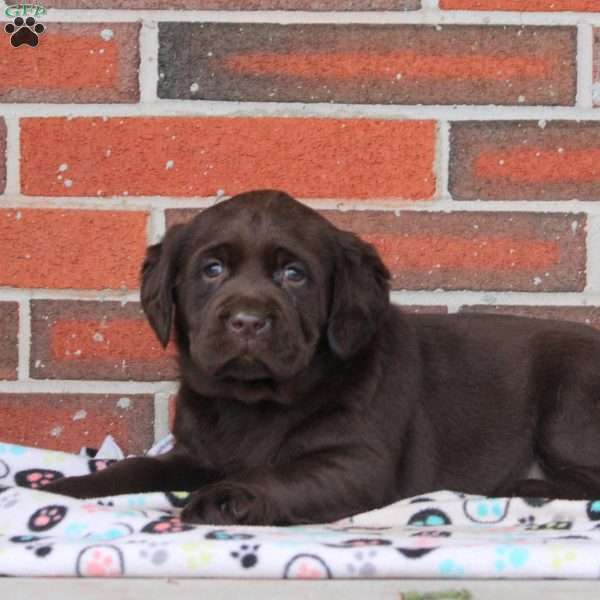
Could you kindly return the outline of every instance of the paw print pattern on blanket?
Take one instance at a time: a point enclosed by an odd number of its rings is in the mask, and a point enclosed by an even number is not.
[[[47,469],[28,469],[16,473],[14,477],[15,483],[17,486],[26,487],[32,489],[39,489],[65,476],[59,471]]]
[[[408,522],[408,525],[415,526],[442,526],[452,524],[449,516],[440,510],[432,508],[420,511],[411,516]]]
[[[466,499],[463,505],[464,514],[471,521],[479,523],[498,523],[505,519],[509,509],[510,499],[487,498],[481,499]]]
[[[92,459],[88,461],[88,466],[90,473],[98,472],[104,470],[113,464],[117,462],[117,460],[109,459]]]
[[[24,547],[28,550],[32,551],[35,556],[39,558],[44,558],[53,552],[53,543],[48,541],[49,537],[30,535],[11,536],[10,541],[17,544],[28,544]]]
[[[600,500],[590,501],[587,505],[586,510],[588,518],[592,521],[596,521],[600,520]]]
[[[158,534],[180,533],[194,529],[194,526],[184,524],[179,517],[165,515],[156,520],[153,521],[144,526],[141,531],[145,533]]]
[[[439,563],[438,570],[441,576],[451,578],[460,578],[465,576],[465,570],[463,566],[455,561],[451,559],[446,559]]]
[[[105,545],[90,546],[81,551],[77,559],[76,571],[78,576],[83,577],[117,577],[125,574],[125,568],[123,555],[120,549],[115,546]]]
[[[332,575],[331,570],[322,558],[316,555],[310,554],[298,554],[291,559],[286,565],[284,569],[284,579],[331,579]]]
[[[38,532],[46,531],[58,525],[65,517],[68,511],[67,507],[59,505],[50,505],[41,508],[34,512],[30,518],[28,524],[28,526],[31,531]]]
[[[226,530],[221,529],[211,531],[205,534],[205,538],[211,540],[219,540],[223,541],[238,540],[246,540],[251,539],[255,537],[254,535],[245,533],[237,532],[229,532]]]
[[[368,552],[358,551],[354,553],[355,562],[346,564],[346,570],[350,576],[366,578],[374,577],[377,571],[374,563],[377,555],[377,550],[369,550]]]
[[[509,568],[513,568],[517,569],[522,567],[527,563],[529,556],[529,550],[523,547],[503,545],[497,547],[495,553],[496,554],[495,567],[497,572],[501,573]]]
[[[241,566],[245,569],[252,568],[258,563],[258,559],[257,552],[259,548],[259,544],[250,545],[244,544],[239,547],[238,551],[234,551],[229,554],[234,558],[239,559]]]

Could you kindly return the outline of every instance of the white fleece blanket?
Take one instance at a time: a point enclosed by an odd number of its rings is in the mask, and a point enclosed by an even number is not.
[[[24,576],[292,578],[600,578],[600,501],[558,501],[475,497],[444,490],[421,497],[403,500],[387,507],[326,525],[285,527],[239,527],[190,526],[182,523],[177,516],[187,494],[155,493],[119,496],[94,500],[77,500],[43,491],[43,484],[57,477],[84,474],[107,466],[106,456],[88,450],[76,455],[0,443],[0,576]],[[155,454],[168,447],[168,441],[150,451]],[[122,456],[113,444],[113,455]]]

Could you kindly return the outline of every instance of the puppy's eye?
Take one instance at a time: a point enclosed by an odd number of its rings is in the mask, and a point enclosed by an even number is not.
[[[212,260],[203,267],[203,273],[205,277],[210,278],[216,278],[220,276],[224,271],[224,267],[221,262],[216,260]]]
[[[291,264],[284,267],[283,272],[283,280],[294,283],[299,283],[305,280],[306,275],[303,269],[297,265]]]

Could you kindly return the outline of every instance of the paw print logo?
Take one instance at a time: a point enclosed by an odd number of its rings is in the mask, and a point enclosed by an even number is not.
[[[35,48],[39,42],[39,36],[45,32],[45,27],[42,23],[37,23],[34,17],[30,16],[25,19],[19,16],[14,19],[12,23],[7,23],[4,28],[6,33],[11,35],[10,40],[11,45],[16,48],[22,45],[28,45]]]
[[[246,569],[253,567],[258,563],[258,559],[257,552],[259,548],[259,544],[252,545],[242,544],[239,548],[239,550],[230,553],[233,558],[239,559],[241,566]]]

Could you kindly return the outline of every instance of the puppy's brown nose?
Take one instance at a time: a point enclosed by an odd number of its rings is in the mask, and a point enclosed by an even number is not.
[[[264,316],[243,312],[238,312],[230,317],[227,322],[227,328],[233,333],[247,338],[257,336],[267,331],[270,327],[272,320]]]

